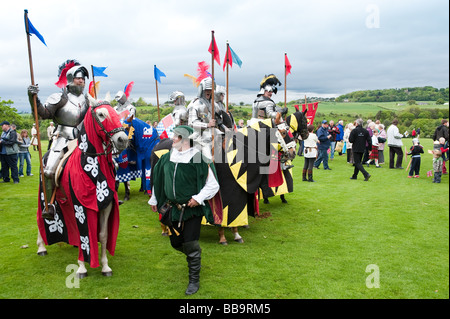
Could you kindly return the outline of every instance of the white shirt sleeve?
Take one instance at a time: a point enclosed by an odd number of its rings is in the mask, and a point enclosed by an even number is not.
[[[193,199],[197,201],[200,205],[205,205],[203,201],[213,198],[217,192],[218,192],[220,187],[217,181],[216,180],[211,168],[208,168],[208,177],[205,185],[197,195],[192,196]]]

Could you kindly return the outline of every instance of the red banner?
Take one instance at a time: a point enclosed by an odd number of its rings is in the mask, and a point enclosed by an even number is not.
[[[306,115],[308,125],[312,124],[314,121],[315,115],[318,107],[318,103],[320,102],[316,102],[312,103],[309,103],[308,105],[308,109]],[[304,112],[306,108],[306,104],[302,104],[302,112]],[[298,105],[294,105],[294,106],[298,112],[299,111],[299,107]]]

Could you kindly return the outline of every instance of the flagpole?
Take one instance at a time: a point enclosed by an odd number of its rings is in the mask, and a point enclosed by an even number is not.
[[[214,66],[215,48],[214,30],[212,30],[211,33],[212,38],[211,43],[211,54],[212,64],[211,62],[212,70],[212,92],[211,97],[212,115],[212,119],[215,120],[215,115],[214,88],[215,84],[214,79]],[[212,130],[212,156],[214,159],[214,132],[215,127],[213,127]]]
[[[40,134],[39,125],[39,120],[37,110],[37,95],[33,93],[33,107],[36,126],[37,134],[38,146],[38,150],[40,165],[40,169],[42,185],[42,188],[44,195],[45,210],[48,210],[48,205],[46,189],[45,184],[44,172],[42,156],[42,151]],[[33,86],[35,85],[34,76],[32,57],[30,38],[28,21],[28,10],[26,9],[24,10],[25,18],[26,31],[27,37],[27,41],[29,61],[30,71],[31,83]]]
[[[228,98],[229,94],[229,54],[228,56],[229,48],[229,44],[227,40],[226,60],[226,111],[228,114],[228,110],[229,100]]]
[[[93,65],[91,65],[92,74],[93,84],[94,94],[94,98],[97,99],[97,95],[95,81],[94,72]]]
[[[285,94],[284,99],[285,97],[284,101],[285,100],[284,106],[286,109],[287,97],[287,68],[286,61],[287,53],[285,53]]]
[[[160,120],[160,114],[159,101],[158,88],[157,79],[155,79],[156,91],[157,98],[157,102],[158,118],[158,123]]]

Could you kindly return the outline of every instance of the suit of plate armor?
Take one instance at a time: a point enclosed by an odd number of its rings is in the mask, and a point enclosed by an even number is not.
[[[288,109],[284,108],[277,107],[274,101],[270,97],[266,96],[265,92],[272,92],[275,94],[277,93],[277,89],[276,85],[281,85],[281,82],[277,79],[275,75],[271,74],[264,77],[260,84],[260,90],[253,104],[252,109],[252,119],[263,119],[268,118],[275,119],[278,112],[282,113],[282,115],[286,114]]]
[[[37,97],[37,111],[40,117],[44,119],[52,119],[58,126],[53,135],[57,137],[53,142],[49,151],[47,161],[44,170],[44,176],[46,180],[47,197],[50,200],[54,188],[55,178],[55,173],[60,161],[64,155],[68,142],[77,138],[83,122],[86,113],[89,107],[89,102],[87,96],[83,94],[84,87],[74,85],[73,80],[76,77],[88,77],[88,71],[84,66],[78,65],[71,68],[67,71],[67,85],[63,92],[51,94],[43,105]],[[31,106],[33,94],[37,94],[39,90],[37,86],[30,86],[28,90]]]
[[[175,91],[170,95],[169,99],[174,102],[174,108],[172,112],[172,115],[174,119],[174,124],[175,126],[182,125],[187,125],[188,123],[188,112],[185,103],[185,97],[183,93],[179,91]]]
[[[212,118],[211,111],[211,103],[210,99],[206,99],[205,90],[212,90],[212,79],[209,77],[202,80],[199,85],[197,97],[191,101],[187,108],[188,116],[188,125],[194,128],[195,133],[197,136],[193,138],[195,143],[202,146],[201,149],[205,156],[211,158],[212,136],[211,130],[207,129]]]
[[[135,116],[136,118],[136,108],[129,102],[127,97],[125,93],[122,91],[118,91],[115,97],[115,99],[118,103],[114,108],[114,110],[118,113],[121,118],[121,119],[125,117],[125,118],[131,115]],[[123,114],[121,113],[126,112]]]

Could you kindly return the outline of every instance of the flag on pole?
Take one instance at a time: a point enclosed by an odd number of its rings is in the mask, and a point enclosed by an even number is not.
[[[104,73],[104,72],[107,67],[100,67],[92,66],[93,74],[93,76],[95,76],[108,77],[108,75]]]
[[[292,67],[286,54],[285,55],[285,61],[286,75],[291,73],[291,69]]]
[[[211,40],[211,43],[209,47],[208,52],[212,54],[212,49],[214,48],[214,59],[220,66],[220,57],[218,48],[214,37],[212,42]],[[214,44],[214,47],[213,46]]]
[[[154,65],[154,74],[155,80],[157,80],[160,84],[161,82],[160,78],[161,76],[166,77],[166,75],[155,66],[157,65]]]
[[[234,62],[240,67],[241,67],[242,63],[241,59],[238,56],[232,49],[228,44],[227,49],[227,54],[226,52],[223,68],[224,71],[227,63],[227,61],[232,68],[233,61]]]
[[[28,34],[31,35],[33,34],[36,35],[39,40],[46,46],[47,46],[43,37],[33,25],[27,16],[25,23],[25,28],[27,32],[28,29]],[[28,28],[27,26],[28,24]]]

